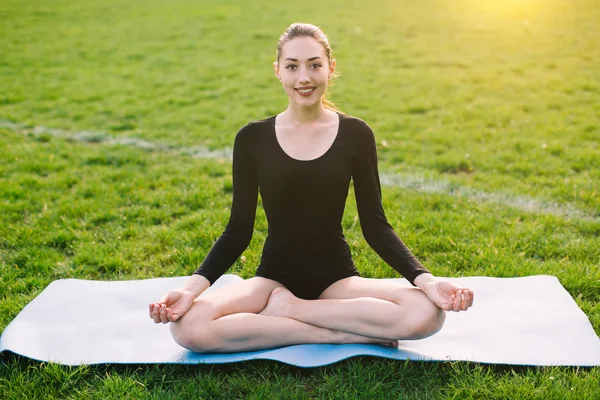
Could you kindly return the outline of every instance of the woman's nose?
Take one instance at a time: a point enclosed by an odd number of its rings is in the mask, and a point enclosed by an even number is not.
[[[308,71],[304,68],[301,68],[300,71],[300,82],[307,82],[310,80],[309,77]]]

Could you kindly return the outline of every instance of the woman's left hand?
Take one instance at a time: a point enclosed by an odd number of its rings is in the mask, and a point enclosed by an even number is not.
[[[447,311],[465,311],[473,305],[474,294],[469,288],[460,288],[448,281],[440,281],[434,281],[428,282],[420,288],[427,295],[430,300],[440,308]]]

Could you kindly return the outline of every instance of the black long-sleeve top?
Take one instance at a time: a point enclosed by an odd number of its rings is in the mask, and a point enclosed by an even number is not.
[[[351,178],[353,182],[361,228],[366,241],[382,259],[414,285],[414,279],[421,273],[429,272],[408,249],[388,222],[382,206],[380,182],[378,172],[376,144],[373,131],[362,119],[338,113],[340,120],[337,135],[331,147],[321,156],[312,160],[300,160],[290,157],[280,146],[275,133],[275,116],[250,122],[241,128],[235,137],[233,149],[233,198],[230,217],[225,229],[212,248],[201,265],[194,273],[205,276],[212,284],[227,271],[249,245],[253,232],[259,189],[268,223],[268,232],[258,270],[300,279],[319,276],[330,271],[355,269],[348,244],[343,233],[341,224]]]

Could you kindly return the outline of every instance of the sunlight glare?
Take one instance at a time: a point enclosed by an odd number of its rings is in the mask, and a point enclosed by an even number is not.
[[[549,2],[541,0],[477,0],[472,2],[475,9],[491,14],[496,14],[497,16],[523,18],[533,16],[539,9],[545,5],[547,6]]]

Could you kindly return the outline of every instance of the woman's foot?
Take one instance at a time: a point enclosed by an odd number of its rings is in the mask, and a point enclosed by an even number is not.
[[[349,335],[344,339],[347,340],[340,343],[348,344],[352,343],[359,344],[376,344],[386,346],[384,347],[398,348],[399,344],[399,340],[388,339],[374,338],[368,337],[346,332],[340,332]]]
[[[294,304],[304,301],[311,301],[301,299],[297,297],[287,289],[283,287],[278,287],[273,290],[268,300],[267,305],[259,314],[263,315],[293,318],[292,313],[292,308]],[[352,343],[359,344],[378,344],[388,347],[397,348],[399,344],[397,340],[368,337],[348,332],[331,330],[333,332],[337,333],[337,339],[331,343],[348,344]]]
[[[271,316],[290,317],[290,311],[293,304],[303,300],[298,298],[287,289],[282,287],[277,287],[272,291],[268,300],[267,305],[259,314]]]

